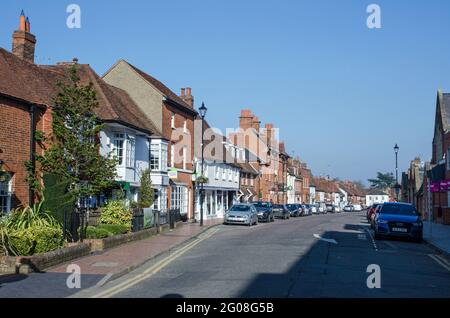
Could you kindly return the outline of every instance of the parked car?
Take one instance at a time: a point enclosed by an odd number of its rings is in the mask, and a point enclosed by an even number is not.
[[[345,211],[343,212],[353,212],[354,210],[354,206],[352,205],[346,205],[343,210]]]
[[[274,220],[273,205],[269,202],[265,202],[259,201],[259,202],[252,203],[252,204],[255,208],[257,211],[258,222],[274,222]]]
[[[354,211],[357,212],[361,212],[363,210],[361,205],[357,204],[355,204],[354,207]]]
[[[422,242],[423,238],[423,224],[420,216],[414,206],[410,204],[400,203],[384,203],[381,207],[375,218],[374,223],[375,238],[380,239],[384,237],[403,237],[412,239],[418,242]]]
[[[369,222],[370,223],[372,219],[372,215],[374,214],[377,207],[381,205],[379,204],[374,204],[367,209],[366,217]]]
[[[276,204],[273,206],[273,210],[275,218],[283,219],[285,220],[290,218],[290,212],[285,205],[280,204]]]
[[[303,212],[303,216],[310,216],[311,214],[310,208],[305,204],[301,204],[301,208]]]
[[[310,204],[310,209],[312,214],[318,214],[318,210],[316,205],[312,204],[311,206]]]
[[[326,206],[324,203],[318,203],[318,209],[319,213],[324,214],[326,214],[327,213]]]
[[[236,204],[231,207],[225,215],[224,220],[224,224],[241,224],[250,226],[258,224],[258,218],[256,208],[251,204]]]
[[[300,205],[296,204],[287,204],[286,206],[290,213],[290,216],[293,217],[300,217],[302,214],[302,209]]]
[[[326,209],[327,213],[335,213],[335,207],[331,204],[326,204]]]
[[[370,218],[369,222],[371,226],[371,228],[374,228],[374,224],[376,216],[380,211],[382,207],[382,204],[378,205],[375,209],[374,213],[371,214],[371,218]]]
[[[341,213],[342,212],[340,207],[337,205],[335,207],[335,212],[337,213]]]

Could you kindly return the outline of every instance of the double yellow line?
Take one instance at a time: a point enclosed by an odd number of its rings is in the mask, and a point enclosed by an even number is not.
[[[161,260],[140,274],[108,289],[90,297],[92,298],[109,298],[128,289],[133,286],[149,278],[158,272],[166,266],[190,250],[203,241],[209,238],[215,234],[219,229],[214,229],[207,234],[202,237],[199,237],[190,243],[180,249],[176,251],[172,254]]]

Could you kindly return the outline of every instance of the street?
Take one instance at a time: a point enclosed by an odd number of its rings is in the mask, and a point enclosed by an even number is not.
[[[187,297],[225,298],[232,297],[269,297],[273,298],[346,297],[428,297],[437,298],[450,296],[450,275],[448,260],[435,256],[436,252],[427,245],[395,240],[373,241],[363,214],[359,213],[341,213],[299,218],[268,224],[260,224],[253,228],[221,225],[194,246],[181,249],[178,256],[164,259],[158,263],[152,262],[100,289],[96,288],[80,293],[81,297]],[[379,265],[381,270],[381,289],[369,289],[366,282],[369,275],[366,271],[370,264]]]

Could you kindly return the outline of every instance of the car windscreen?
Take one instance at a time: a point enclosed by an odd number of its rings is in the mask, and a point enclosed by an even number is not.
[[[404,215],[417,215],[417,211],[416,210],[413,206],[405,205],[401,205],[387,204],[389,205],[384,205],[380,210],[379,214],[385,214]]]
[[[246,212],[250,211],[250,207],[248,206],[242,206],[238,205],[240,206],[233,206],[230,210],[230,211],[235,212]]]
[[[259,202],[257,203],[253,203],[254,207],[259,208],[269,208],[270,206],[270,204],[269,203]]]
[[[298,208],[296,205],[287,205],[287,208],[290,210],[294,210]]]

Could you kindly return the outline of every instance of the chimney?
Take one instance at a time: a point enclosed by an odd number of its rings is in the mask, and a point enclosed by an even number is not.
[[[260,125],[261,123],[258,117],[256,116],[254,116],[252,122],[252,128],[254,128],[259,134],[260,129]]]
[[[246,130],[253,127],[253,121],[254,117],[251,110],[249,109],[243,109],[245,110],[241,110],[240,118],[240,128],[244,130]]]
[[[181,99],[191,107],[193,108],[194,106],[194,98],[192,95],[192,89],[189,87],[185,88],[182,88],[181,91]]]
[[[29,19],[27,18],[22,10],[19,20],[19,29],[13,33],[13,39],[12,50],[13,54],[22,59],[28,62],[34,63],[34,58],[36,42],[36,39],[34,35],[29,32],[31,32],[31,28]]]

